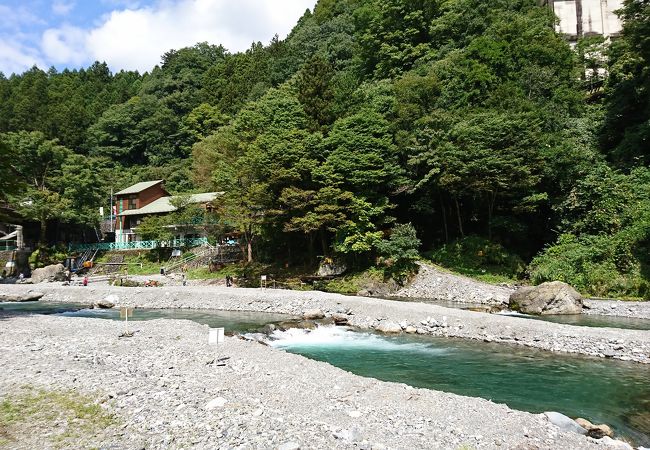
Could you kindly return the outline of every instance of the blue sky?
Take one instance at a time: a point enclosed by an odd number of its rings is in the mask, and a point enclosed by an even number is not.
[[[268,42],[276,33],[284,38],[307,8],[312,9],[316,0],[50,0],[0,0],[0,69],[4,74],[19,73],[35,65],[45,69],[53,65],[59,69],[84,67],[96,60],[106,61],[112,70],[132,70],[147,71],[160,61],[160,57],[164,52],[204,41],[214,44],[222,44],[231,51],[245,50],[254,41]]]

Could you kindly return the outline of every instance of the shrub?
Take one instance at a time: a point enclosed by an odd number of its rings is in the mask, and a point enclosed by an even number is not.
[[[588,295],[614,297],[648,297],[647,281],[644,279],[642,267],[646,264],[643,255],[647,252],[638,250],[644,248],[643,243],[633,238],[634,233],[622,232],[611,235],[586,236],[578,237],[568,233],[561,235],[555,244],[547,248],[532,260],[528,270],[533,283],[537,284],[547,281],[562,281],[572,285],[578,290]]]
[[[406,224],[398,224],[392,230],[389,239],[380,241],[377,246],[379,252],[382,257],[382,262],[385,267],[385,274],[394,279],[401,284],[413,273],[418,269],[416,263],[419,258],[418,249],[421,243],[413,226],[410,223]]]
[[[525,262],[517,255],[510,252],[500,244],[477,236],[469,236],[445,245],[431,252],[427,255],[433,262],[456,272],[490,282],[498,282],[511,281],[521,278],[525,273]]]

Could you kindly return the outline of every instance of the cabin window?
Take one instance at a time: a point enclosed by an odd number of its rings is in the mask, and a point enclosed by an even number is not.
[[[138,196],[132,195],[128,197],[128,208],[126,208],[130,210],[133,209],[137,209],[136,205],[136,201],[137,197]]]

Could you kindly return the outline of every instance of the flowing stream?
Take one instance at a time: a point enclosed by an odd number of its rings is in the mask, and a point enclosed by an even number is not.
[[[274,332],[268,341],[272,346],[330,364],[359,375],[469,396],[485,398],[517,409],[536,413],[555,410],[574,418],[583,417],[595,423],[605,423],[611,425],[618,436],[626,437],[639,445],[650,446],[650,365],[546,352],[513,345],[488,343],[458,339],[404,335],[391,337],[330,326],[311,331],[299,329]],[[174,310],[136,309],[132,320],[167,319],[187,319],[214,327],[225,327],[227,331],[252,332],[267,324],[286,320],[287,316],[275,314],[202,310]],[[84,305],[31,302],[27,303],[0,303],[0,309],[6,314],[56,314],[73,317],[90,317],[119,320],[119,310],[84,309]]]
[[[537,316],[505,311],[497,314],[509,315],[534,320],[538,320],[571,325],[593,327],[602,327],[643,330],[650,330],[650,319],[642,319],[626,317],[587,314],[567,315],[549,315]],[[387,299],[397,301],[425,303],[441,306],[449,308],[480,311],[485,309],[485,305],[477,304],[454,302],[421,298],[408,298],[387,297]]]
[[[572,418],[583,417],[595,423],[605,423],[613,427],[617,435],[629,438],[640,445],[650,445],[650,367],[646,365],[579,356],[558,354],[511,345],[485,343],[458,339],[401,335],[393,337],[332,327],[323,327],[311,332],[294,329],[274,332],[270,345],[336,366],[359,375],[469,396],[480,397],[499,403],[505,403],[512,408],[531,412],[558,411]]]
[[[224,327],[227,332],[235,332],[244,333],[258,330],[266,324],[286,321],[288,316],[280,314],[213,310],[167,309],[157,309],[137,308],[128,322],[157,319],[182,319],[189,320],[212,327]],[[119,309],[87,309],[87,305],[70,303],[38,302],[26,302],[22,303],[0,303],[0,311],[10,314],[54,314],[69,317],[81,317],[120,320],[120,314]]]

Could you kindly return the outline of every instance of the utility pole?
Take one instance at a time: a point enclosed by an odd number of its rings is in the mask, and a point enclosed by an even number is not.
[[[113,189],[111,185],[110,204],[110,211],[109,215],[111,222],[111,232],[115,232],[115,220],[116,218],[114,214],[113,195]]]

